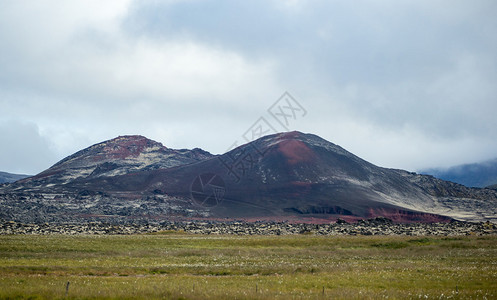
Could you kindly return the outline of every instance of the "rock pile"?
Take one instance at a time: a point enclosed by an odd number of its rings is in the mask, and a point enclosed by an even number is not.
[[[123,234],[172,233],[212,234],[245,235],[278,235],[301,234],[326,235],[397,235],[420,236],[430,235],[435,236],[464,235],[480,235],[497,234],[497,225],[489,222],[483,223],[460,222],[456,221],[448,223],[423,223],[397,224],[386,218],[378,218],[367,220],[362,220],[356,223],[348,223],[342,220],[329,224],[295,224],[284,222],[249,222],[235,221],[229,222],[207,221],[188,221],[177,222],[169,221],[153,223],[144,222],[133,224],[111,224],[100,222],[93,222],[82,224],[62,224],[58,223],[30,224],[23,224],[12,221],[0,222],[0,234],[35,234],[39,235],[56,234],[75,235],[79,234],[102,235],[108,234],[115,235]]]

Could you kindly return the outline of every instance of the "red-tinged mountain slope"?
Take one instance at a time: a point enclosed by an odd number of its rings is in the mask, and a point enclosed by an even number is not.
[[[384,216],[399,222],[425,222],[446,221],[452,218],[475,221],[496,220],[497,191],[489,189],[475,189],[427,176],[399,170],[378,167],[356,156],[342,148],[315,135],[296,132],[288,132],[266,136],[219,156],[213,156],[202,150],[173,150],[140,136],[121,137],[95,145],[76,153],[36,176],[0,188],[0,219],[60,221],[64,217],[83,220],[98,218],[140,219],[201,218],[213,219],[280,220],[327,222],[339,218],[353,220]]]
[[[22,188],[42,188],[47,186],[54,187],[61,185],[67,185],[74,181],[95,178],[117,176],[139,171],[163,168],[168,168],[179,165],[192,163],[213,157],[210,153],[197,148],[192,150],[184,149],[178,150],[168,148],[157,142],[138,135],[131,135],[129,136],[122,136],[90,146],[62,160],[43,172],[34,176],[18,182],[18,186]]]
[[[91,187],[109,192],[153,192],[186,199],[190,198],[200,208],[208,210],[209,216],[217,218],[305,218],[332,218],[358,219],[382,216],[401,222],[411,222],[416,221],[427,222],[447,220],[451,217],[458,217],[466,208],[443,207],[449,201],[456,203],[459,199],[487,200],[497,204],[496,193],[471,189],[438,180],[432,177],[419,175],[405,171],[381,168],[365,161],[336,145],[314,135],[297,132],[290,132],[267,136],[233,150],[223,155],[192,164],[113,177],[85,181],[81,186]],[[432,189],[434,186],[446,191],[445,195]],[[198,176],[204,177],[204,183],[199,183]],[[206,201],[195,199],[203,195]],[[218,182],[210,185],[209,180]]]

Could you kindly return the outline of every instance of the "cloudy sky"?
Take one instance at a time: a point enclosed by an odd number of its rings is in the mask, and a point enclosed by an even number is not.
[[[289,120],[287,129],[317,134],[380,166],[417,170],[486,160],[497,156],[497,2],[481,0],[412,0],[339,1],[261,0],[246,1],[170,0],[110,1],[0,0],[0,170],[32,174],[42,171],[64,157],[92,144],[121,135],[141,134],[172,148],[200,147],[213,153],[222,153],[236,141],[243,141],[243,136],[261,117],[277,131],[286,130],[268,111],[286,90],[304,108]]]

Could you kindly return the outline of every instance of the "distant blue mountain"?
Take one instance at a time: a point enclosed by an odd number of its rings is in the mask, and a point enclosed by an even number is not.
[[[13,174],[4,172],[0,172],[0,184],[14,182],[21,179],[29,177],[30,175],[17,174]]]
[[[420,173],[430,175],[448,181],[459,183],[469,187],[488,187],[497,188],[497,158],[495,159],[479,163],[467,164],[451,167],[447,169],[436,168],[419,171]]]

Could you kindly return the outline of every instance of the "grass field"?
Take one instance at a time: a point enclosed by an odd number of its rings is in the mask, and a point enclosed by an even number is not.
[[[147,299],[327,299],[409,298],[434,299],[497,299],[497,236],[467,237],[396,237],[358,236],[330,237],[307,235],[277,236],[214,236],[213,235],[165,234],[121,236],[36,236],[24,235],[0,236],[0,298],[23,299],[91,298],[122,299],[142,298]]]

